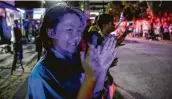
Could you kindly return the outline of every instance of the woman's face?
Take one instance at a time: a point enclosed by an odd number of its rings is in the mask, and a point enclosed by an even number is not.
[[[67,53],[75,53],[77,49],[77,47],[82,37],[82,32],[84,31],[82,31],[80,18],[75,14],[72,14],[68,13],[70,14],[65,14],[61,20],[56,27],[55,31],[55,33],[56,31],[55,36],[53,40],[53,46],[55,49],[56,50],[61,51]]]

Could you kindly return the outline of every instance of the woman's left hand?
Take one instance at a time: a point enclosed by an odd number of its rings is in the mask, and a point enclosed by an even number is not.
[[[99,48],[96,48],[92,45],[90,45],[90,47],[88,51],[86,56],[85,57],[84,52],[81,52],[81,58],[83,67],[86,73],[87,74],[91,76],[93,76],[97,77],[102,72],[107,71],[115,59],[117,55],[117,48],[115,48],[116,44],[116,41],[114,37],[109,37],[104,44],[103,47],[99,46],[97,47]]]
[[[104,70],[108,70],[112,63],[115,59],[117,55],[117,48],[115,47],[116,45],[116,41],[114,37],[113,36],[108,38],[107,39],[102,49],[101,50],[101,46],[98,46],[98,50],[97,48],[95,53],[97,57],[97,59],[101,68]]]

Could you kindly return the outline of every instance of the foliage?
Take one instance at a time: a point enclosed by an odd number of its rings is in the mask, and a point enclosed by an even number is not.
[[[124,16],[129,20],[132,20],[134,16],[135,17],[141,17],[146,16],[146,10],[147,6],[146,2],[134,1],[114,1],[112,2],[111,2],[107,5],[106,12],[107,13],[114,15],[114,16],[118,16],[119,19],[119,17],[121,12],[124,12]]]

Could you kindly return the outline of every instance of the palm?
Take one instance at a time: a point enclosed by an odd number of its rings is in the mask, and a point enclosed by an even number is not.
[[[101,52],[98,51],[96,52],[100,52],[98,54],[98,59],[100,63],[101,68],[102,68],[107,70],[110,66],[116,57],[117,52],[115,47],[116,43],[116,42],[112,36],[110,39],[109,37],[107,41],[106,41],[104,46],[103,47]]]
[[[105,43],[105,44],[101,50],[101,46],[100,46],[97,48],[96,48],[93,46],[90,47],[88,51],[86,56],[84,58],[84,53],[83,55],[81,54],[82,65],[85,71],[88,75],[94,76],[98,76],[101,71],[103,70],[107,70],[109,68],[116,57],[117,52],[115,47],[116,43],[116,42],[113,37],[109,37],[111,38],[108,38],[106,42]]]

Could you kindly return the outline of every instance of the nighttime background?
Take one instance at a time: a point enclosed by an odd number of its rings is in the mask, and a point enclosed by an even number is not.
[[[95,17],[103,13],[106,13],[114,16],[114,24],[117,24],[121,17],[121,13],[125,13],[122,17],[126,18],[119,26],[115,31],[117,38],[124,33],[119,32],[128,24],[133,23],[130,27],[131,30],[130,33],[123,42],[124,46],[119,47],[118,51],[118,55],[119,61],[116,67],[110,68],[110,72],[113,78],[116,85],[116,90],[114,99],[172,99],[172,56],[172,1],[115,1],[74,1],[67,3],[74,7],[78,7],[83,10],[87,17],[91,23],[88,25],[88,29],[94,23]],[[36,43],[35,39],[39,34],[39,30],[43,16],[46,10],[55,4],[61,1],[47,1],[43,0],[37,1],[11,1],[14,5],[11,4],[5,0],[1,0],[0,3],[0,99],[25,99],[27,92],[27,83],[28,77],[32,69],[37,62],[38,52],[36,52]],[[12,76],[11,71],[14,57],[13,48],[14,36],[13,34],[14,20],[18,20],[23,44],[23,61],[24,72],[22,72],[22,68],[17,64],[16,72],[15,70]]]

